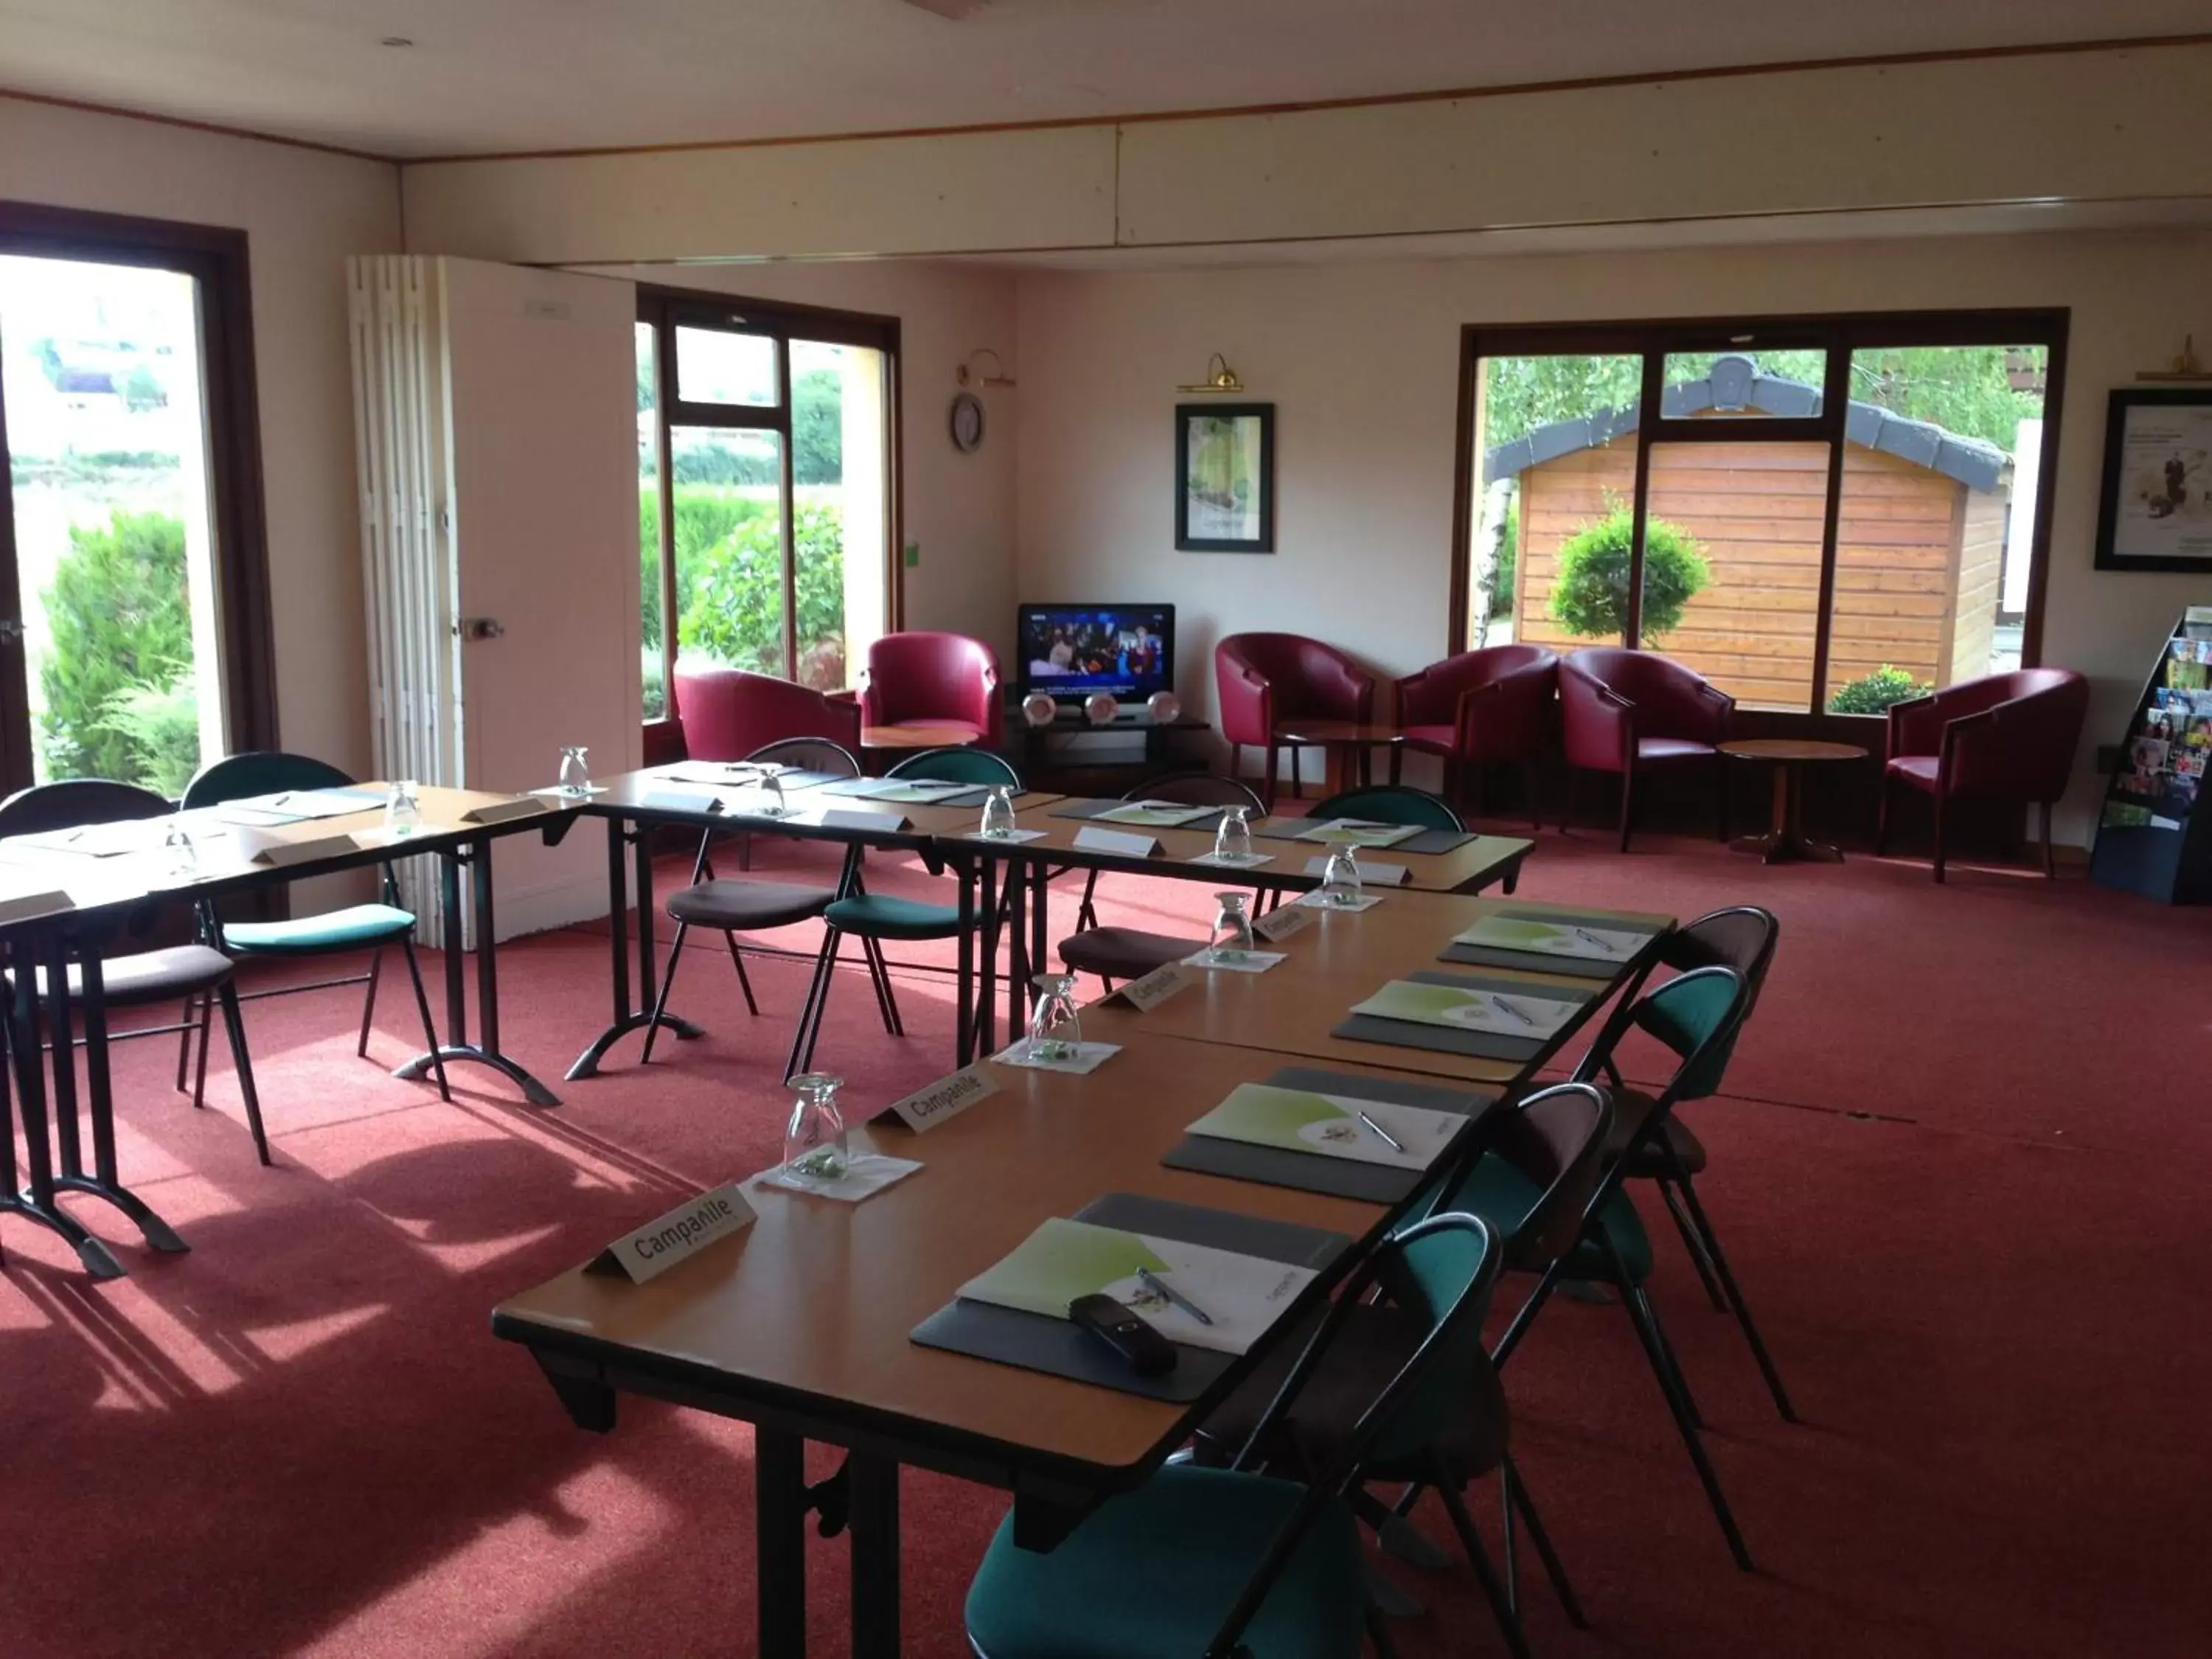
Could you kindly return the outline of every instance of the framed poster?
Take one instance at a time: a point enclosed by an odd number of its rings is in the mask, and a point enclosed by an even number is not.
[[[2121,388],[2111,392],[2095,565],[2100,570],[2212,573],[2212,386],[2199,388]]]
[[[1176,408],[1176,547],[1180,550],[1270,554],[1274,551],[1273,404],[1185,404]]]

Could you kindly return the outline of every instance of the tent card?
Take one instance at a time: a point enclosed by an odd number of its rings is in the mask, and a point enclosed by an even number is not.
[[[1118,988],[1115,994],[1140,1012],[1148,1012],[1198,980],[1196,975],[1186,970],[1182,964],[1171,962]]]
[[[1218,815],[1220,808],[1149,800],[1123,804],[1094,814],[1097,822],[1157,828],[1173,828]]]
[[[1573,1018],[1581,1005],[1549,999],[1534,992],[1511,994],[1400,980],[1389,981],[1373,995],[1352,1006],[1352,1012],[1382,1018],[1540,1041],[1554,1036]]]
[[[1348,845],[1357,848],[1387,848],[1420,834],[1420,826],[1384,823],[1349,818],[1323,821],[1299,831],[1294,838],[1334,845]]]
[[[288,839],[245,825],[232,825],[228,834],[240,853],[254,863],[277,868],[355,853],[360,846],[351,836],[343,834],[315,836],[305,839]]]
[[[710,1243],[742,1230],[757,1218],[738,1182],[730,1182],[701,1194],[614,1243],[585,1267],[587,1273],[623,1276],[635,1283],[644,1283],[698,1252]]]
[[[1065,1321],[1070,1304],[1086,1294],[1104,1293],[1135,1310],[1170,1342],[1232,1354],[1245,1352],[1316,1277],[1314,1269],[1056,1217],[1044,1222],[1014,1251],[959,1290],[960,1297]],[[1195,1317],[1159,1288],[1164,1285],[1209,1316],[1210,1325]]]
[[[491,825],[546,813],[555,810],[547,801],[528,795],[475,807],[462,814],[463,823],[479,825]]]
[[[1526,916],[1502,914],[1485,917],[1476,925],[1455,935],[1454,943],[1506,951],[1526,951],[1595,961],[1630,961],[1651,940],[1651,933],[1579,926],[1571,922],[1549,922]]]
[[[0,924],[17,922],[76,908],[75,902],[66,891],[57,890],[29,891],[0,896]]]
[[[853,809],[829,809],[821,813],[818,822],[824,828],[884,834],[895,833],[907,830],[909,821],[904,814]]]
[[[1376,863],[1361,860],[1358,866],[1363,886],[1376,885],[1401,885],[1409,879],[1410,871],[1406,866],[1387,863]],[[1312,877],[1326,878],[1328,860],[1326,856],[1317,856],[1308,860],[1304,873]]]
[[[924,1132],[956,1115],[974,1103],[999,1091],[999,1086],[981,1066],[969,1066],[933,1083],[887,1107],[883,1115],[893,1116],[916,1133]]]
[[[1293,936],[1312,924],[1316,912],[1311,908],[1297,903],[1281,907],[1255,922],[1255,933],[1272,943],[1279,943]]]
[[[1187,1127],[1188,1133],[1425,1171],[1469,1121],[1466,1115],[1255,1083],[1239,1084],[1219,1106]]]
[[[1077,831],[1072,845],[1081,849],[1138,857],[1150,857],[1160,852],[1160,844],[1156,837],[1147,835],[1104,830],[1086,825]]]

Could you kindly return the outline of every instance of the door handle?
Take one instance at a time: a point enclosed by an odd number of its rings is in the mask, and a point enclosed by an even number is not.
[[[489,641],[503,636],[504,626],[494,618],[483,617],[461,618],[457,625],[457,631],[465,641]]]
[[[25,637],[25,625],[20,618],[5,617],[0,619],[0,644],[20,644]]]

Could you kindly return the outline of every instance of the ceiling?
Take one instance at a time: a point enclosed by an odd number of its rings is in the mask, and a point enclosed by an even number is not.
[[[1759,64],[2212,30],[2212,0],[1858,0],[1843,6],[1768,0],[984,0],[957,21],[902,0],[0,0],[0,88],[207,121],[398,156],[653,144],[1078,118],[1309,100]]]

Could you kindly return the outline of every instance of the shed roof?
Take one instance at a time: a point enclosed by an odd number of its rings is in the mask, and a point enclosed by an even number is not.
[[[1996,489],[2011,459],[2005,452],[1982,440],[1957,434],[1930,422],[1912,420],[1856,398],[1850,405],[1845,430],[1849,441],[1943,474],[1978,490]],[[1717,358],[1707,377],[1665,386],[1662,397],[1662,418],[1686,418],[1710,410],[1742,410],[1783,417],[1811,417],[1822,412],[1822,389],[1762,372],[1749,356],[1729,355]],[[1623,407],[1546,424],[1484,453],[1484,483],[1517,475],[1531,466],[1636,432],[1640,420],[1640,399]]]

